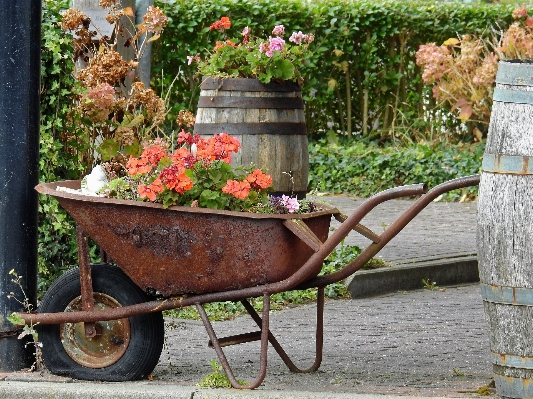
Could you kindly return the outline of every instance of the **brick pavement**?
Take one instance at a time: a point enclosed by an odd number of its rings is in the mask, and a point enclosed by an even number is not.
[[[310,374],[292,374],[273,350],[269,348],[269,361],[266,379],[259,389],[271,390],[396,394],[402,395],[459,397],[472,396],[472,391],[491,382],[491,370],[488,341],[479,286],[475,284],[440,291],[420,290],[397,293],[367,299],[349,300],[327,300],[325,310],[325,338],[323,363],[318,372]],[[215,352],[207,347],[207,337],[201,322],[172,320],[173,328],[167,328],[167,346],[154,373],[154,383],[196,384],[211,371],[209,361],[216,358]],[[313,304],[271,313],[272,330],[289,354],[293,356],[296,364],[303,367],[313,362],[315,308]],[[238,378],[252,380],[258,367],[258,342],[224,348]],[[215,330],[221,335],[254,331],[252,322],[245,316],[234,320],[214,323]]]
[[[426,260],[449,258],[476,254],[476,203],[460,203],[432,202],[390,242],[384,247],[376,257],[381,258],[395,265],[399,265]],[[413,202],[408,200],[391,200],[379,205],[362,220],[362,224],[370,228],[377,233],[383,232],[383,224],[388,225],[397,219]],[[344,213],[348,215],[365,200],[347,196],[323,196],[308,198],[322,200],[335,206]],[[346,238],[346,243],[364,248],[371,242],[357,233],[353,232]],[[339,224],[335,222],[331,225],[335,227]]]

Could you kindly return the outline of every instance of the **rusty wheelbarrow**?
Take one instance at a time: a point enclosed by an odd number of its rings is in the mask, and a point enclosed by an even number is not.
[[[55,197],[77,223],[77,239],[79,255],[79,268],[72,269],[57,279],[45,294],[36,313],[18,313],[27,324],[39,324],[44,364],[53,373],[86,380],[123,381],[145,378],[158,363],[165,335],[162,311],[192,305],[197,307],[213,348],[231,383],[236,388],[257,388],[265,378],[267,365],[267,350],[269,342],[292,372],[310,372],[318,369],[322,360],[324,287],[344,279],[357,271],[405,227],[426,205],[445,192],[479,184],[479,174],[449,181],[429,190],[422,184],[397,187],[379,193],[366,200],[348,218],[333,207],[309,214],[272,215],[182,207],[164,208],[158,204],[85,196],[56,190],[57,186],[79,189],[80,181],[69,181],[37,185],[38,192]],[[269,328],[270,295],[285,291],[311,288],[318,288],[315,362],[307,369],[300,369],[290,359]],[[207,302],[240,301],[258,326],[258,331],[222,338],[217,337],[203,307]],[[252,341],[260,341],[261,348],[259,372],[255,380],[244,386],[237,381],[223,351],[222,347]],[[332,275],[319,276],[324,259],[353,229],[372,241],[357,258]],[[408,196],[421,196],[381,234],[377,234],[359,223],[379,203]],[[101,263],[90,264],[88,245],[89,236],[102,248],[104,256]],[[250,304],[248,299],[263,296],[261,316]],[[343,223],[328,237],[332,215]]]

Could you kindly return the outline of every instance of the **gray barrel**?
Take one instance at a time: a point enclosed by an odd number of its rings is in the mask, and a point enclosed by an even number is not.
[[[309,164],[308,141],[303,102],[301,95],[301,89],[296,83],[288,82],[263,84],[258,79],[227,79],[219,80],[205,77],[202,83],[194,132],[203,136],[224,132],[236,137],[241,143],[242,149],[235,155],[232,163],[234,166],[254,164],[257,168],[267,169],[273,180],[274,191],[279,194],[294,194],[302,198],[307,191]]]
[[[477,238],[480,281],[485,311],[489,325],[490,347],[497,393],[503,397],[522,398],[533,398],[533,97],[533,63],[501,61],[498,70],[492,110],[479,190]]]

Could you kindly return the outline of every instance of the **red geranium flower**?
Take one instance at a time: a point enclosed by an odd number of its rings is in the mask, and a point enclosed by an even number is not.
[[[246,180],[250,183],[252,187],[256,188],[265,189],[271,186],[272,184],[272,180],[271,176],[262,172],[261,170],[257,169],[247,176]]]
[[[212,30],[222,30],[227,29],[231,27],[231,22],[229,18],[227,17],[221,17],[221,19],[220,20],[215,22],[211,25],[209,29]]]
[[[150,201],[155,202],[156,200],[157,194],[163,192],[164,188],[160,179],[156,178],[151,184],[147,186],[145,185],[139,185],[138,189],[139,197],[143,199],[147,197]]]
[[[222,187],[222,192],[232,195],[239,199],[245,199],[249,194],[251,187],[249,182],[245,180],[241,182],[234,180],[228,180],[226,186]]]

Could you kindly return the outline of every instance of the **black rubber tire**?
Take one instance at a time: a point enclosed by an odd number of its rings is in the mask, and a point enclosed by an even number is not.
[[[164,342],[164,320],[161,312],[157,312],[128,318],[130,328],[129,343],[123,355],[113,364],[99,368],[88,367],[78,363],[69,356],[61,340],[60,325],[42,325],[38,326],[40,340],[42,344],[42,355],[44,364],[51,373],[84,380],[116,381],[125,381],[141,379],[149,375],[158,363]],[[110,297],[123,306],[131,305],[145,302],[151,299],[118,267],[110,264],[93,264],[92,271],[93,291]],[[63,312],[71,302],[81,295],[79,269],[75,268],[70,270],[54,281],[44,296],[39,307],[39,312]]]

